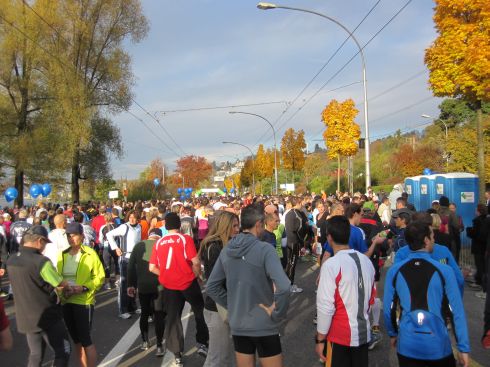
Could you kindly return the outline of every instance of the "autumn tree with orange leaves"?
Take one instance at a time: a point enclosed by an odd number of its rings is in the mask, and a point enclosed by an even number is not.
[[[294,171],[298,171],[302,169],[304,165],[305,161],[305,155],[303,149],[307,148],[306,147],[306,143],[304,137],[304,131],[300,130],[296,132],[293,128],[289,128],[285,132],[281,141],[280,151],[282,159],[282,164],[284,168]]]
[[[323,134],[324,139],[327,150],[327,156],[332,159],[336,158],[338,162],[337,177],[337,190],[340,191],[340,163],[341,157],[345,157],[354,156],[358,150],[358,141],[360,137],[360,127],[354,121],[355,118],[359,111],[355,108],[355,104],[353,100],[349,99],[342,102],[333,99],[322,112],[322,120],[327,128]]]
[[[477,139],[474,143],[478,145],[478,175],[480,179],[480,200],[482,200],[485,189],[485,170],[483,124],[482,119],[482,102],[490,102],[490,44],[489,40],[490,28],[490,0],[436,0],[434,20],[438,36],[431,46],[426,50],[425,62],[430,72],[429,81],[430,88],[435,96],[442,97],[446,96],[460,98],[472,105],[477,112]]]
[[[184,183],[185,187],[190,187],[195,189],[199,189],[199,183],[202,181],[208,180],[212,173],[212,166],[205,158],[200,156],[189,155],[183,157],[176,161],[177,166],[175,172],[173,176],[173,180],[174,184],[182,186],[182,176]]]

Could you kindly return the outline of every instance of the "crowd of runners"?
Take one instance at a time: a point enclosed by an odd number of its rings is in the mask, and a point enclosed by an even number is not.
[[[28,366],[41,366],[46,346],[54,350],[54,366],[67,366],[73,351],[81,366],[96,366],[97,355],[91,332],[96,294],[99,289],[117,289],[117,306],[113,315],[122,319],[139,318],[142,350],[149,350],[153,332],[156,338],[156,358],[172,352],[175,366],[184,366],[184,335],[181,319],[185,301],[190,304],[196,324],[196,348],[206,367],[254,367],[257,357],[263,367],[283,366],[280,325],[286,321],[290,297],[305,297],[295,281],[296,264],[303,255],[318,262],[317,313],[311,316],[317,330],[311,343],[320,361],[328,366],[368,366],[369,352],[386,336],[396,350],[400,366],[442,366],[469,365],[469,338],[462,298],[465,281],[459,265],[462,225],[456,206],[444,195],[427,211],[417,212],[404,193],[392,203],[388,195],[369,191],[365,194],[251,196],[247,194],[242,197],[198,197],[186,201],[166,200],[55,205],[41,202],[34,207],[4,208],[0,216],[0,294],[2,299],[13,299],[18,332],[26,335],[29,348]],[[490,220],[488,203],[478,205],[473,225],[469,230],[476,267],[473,286],[479,288],[478,297],[485,297],[489,289]],[[0,298],[0,349],[12,349],[12,337]],[[490,300],[487,296],[484,314],[483,346],[490,349]],[[384,282],[382,301],[377,290],[381,277]]]

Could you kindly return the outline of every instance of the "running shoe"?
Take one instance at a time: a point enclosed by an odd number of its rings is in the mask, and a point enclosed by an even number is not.
[[[134,312],[136,314],[141,314],[141,308],[137,308]]]
[[[486,297],[486,293],[482,291],[478,291],[480,292],[476,292],[475,295],[477,298],[484,299],[485,301]]]
[[[315,324],[316,326],[317,322],[317,317],[316,315],[313,319],[313,324]]]
[[[9,296],[10,295],[6,292],[2,291],[0,293],[0,298],[5,299],[7,299]]]
[[[163,357],[165,355],[166,351],[165,343],[161,345],[157,345],[156,352],[156,356],[159,357]]]
[[[141,350],[148,350],[150,346],[148,341],[143,341],[141,346]]]
[[[372,350],[374,349],[376,345],[380,343],[382,339],[382,337],[381,333],[377,332],[372,332],[371,335],[371,339],[368,345],[368,350]]]
[[[207,357],[208,351],[208,347],[206,345],[202,344],[198,344],[197,347],[197,352],[200,356],[205,357]]]
[[[294,284],[292,286],[291,284],[290,291],[292,293],[299,293],[303,292],[303,289],[298,287]]]
[[[153,320],[152,316],[149,316],[148,319],[148,323],[153,323],[154,320]]]
[[[126,312],[126,313],[119,314],[119,318],[124,319],[128,319],[132,317],[132,315],[131,314]]]
[[[111,290],[112,288],[111,284],[110,283],[106,283],[103,287],[104,290]]]
[[[182,367],[184,366],[182,357],[181,353],[179,353],[175,355],[174,364],[175,367]]]

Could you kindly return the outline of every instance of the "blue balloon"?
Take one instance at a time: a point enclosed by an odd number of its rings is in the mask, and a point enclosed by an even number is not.
[[[227,193],[225,192],[227,192],[227,188],[225,188],[227,187],[223,188],[223,192]]]
[[[183,190],[183,189],[179,187],[177,190],[178,194],[181,194]]]
[[[230,193],[234,193],[235,191],[236,190],[232,187],[230,190]]]
[[[42,189],[41,185],[36,184],[32,184],[29,190],[31,197],[36,198],[42,193]]]
[[[186,198],[185,197],[184,195],[181,195],[180,198],[182,201]]]
[[[45,197],[46,197],[51,193],[52,189],[50,185],[51,184],[46,183],[41,186],[42,190],[42,196]]]
[[[10,188],[7,188],[4,194],[5,198],[7,201],[8,202],[13,201],[16,197],[17,199],[18,193],[17,189],[13,187],[8,187]]]
[[[190,192],[192,192],[193,189],[189,187],[189,188],[186,189]]]
[[[159,186],[160,182],[161,181],[157,178],[154,178],[153,183],[155,187]]]
[[[432,173],[431,169],[429,168],[424,168],[423,173],[425,175],[431,175]]]

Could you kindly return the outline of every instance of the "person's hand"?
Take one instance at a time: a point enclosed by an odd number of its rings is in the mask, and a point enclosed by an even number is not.
[[[468,353],[464,353],[458,352],[457,355],[458,362],[461,366],[465,367],[469,367],[469,355]]]
[[[0,269],[0,277],[3,277],[5,274],[5,269]]]
[[[397,345],[397,337],[391,337],[390,340],[390,344],[392,348],[396,349]]]
[[[116,248],[115,250],[116,254],[118,257],[122,256],[122,250],[120,248]]]
[[[266,311],[266,312],[269,316],[270,317],[275,308],[275,302],[273,302],[270,307],[269,305],[268,307],[263,304],[259,304],[260,307]]]
[[[62,293],[64,298],[68,298],[75,294],[72,286],[66,285],[68,286],[63,287]]]
[[[130,297],[135,297],[136,293],[136,291],[135,287],[128,287],[127,290],[127,295]]]
[[[318,356],[322,362],[325,362],[326,360],[326,358],[323,353],[324,353],[324,349],[326,341],[325,339],[325,343],[317,343],[315,347],[315,350]]]

